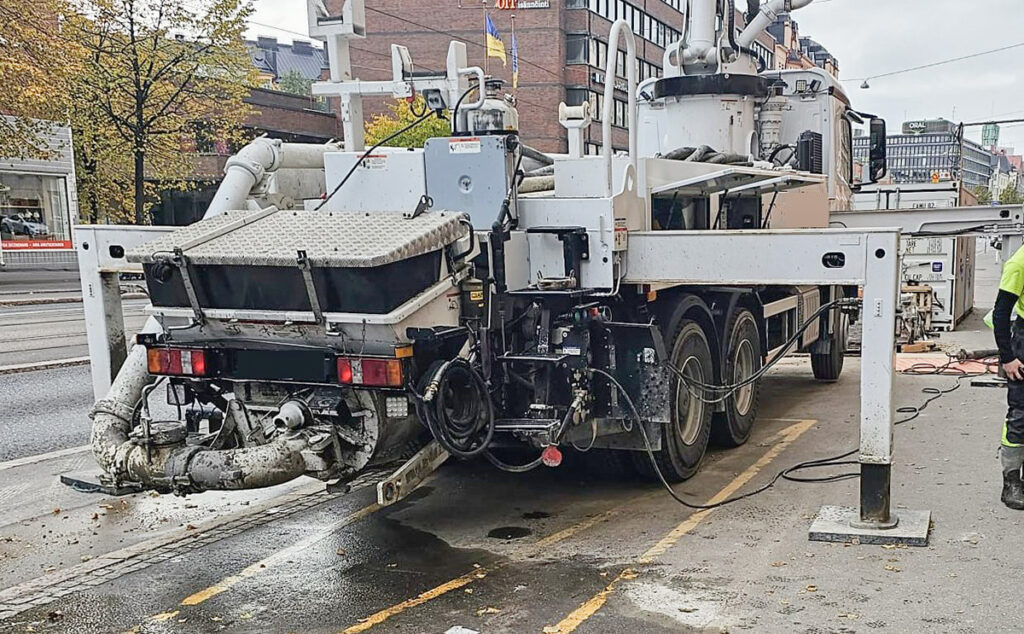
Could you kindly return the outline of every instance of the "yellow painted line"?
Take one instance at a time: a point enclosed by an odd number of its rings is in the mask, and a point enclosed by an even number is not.
[[[453,579],[412,598],[384,609],[343,630],[342,634],[356,634],[368,630],[405,611],[428,602],[483,578],[488,574],[504,567],[512,562],[506,561],[475,569],[459,577]],[[646,495],[577,523],[543,538],[525,548],[522,554],[538,553],[550,547],[615,516],[645,497],[653,497],[653,495]]]
[[[782,431],[783,440],[774,446],[755,463],[737,477],[705,504],[709,505],[718,504],[732,497],[736,492],[750,481],[804,433],[818,422],[814,420],[805,420],[791,426]],[[548,634],[567,634],[573,632],[603,607],[612,593],[621,582],[636,578],[637,572],[631,568],[627,568],[608,584],[605,588],[567,616],[555,626],[543,629]],[[638,558],[637,563],[642,565],[650,564],[672,547],[684,536],[693,530],[713,513],[715,509],[706,509],[694,513]]]
[[[485,575],[484,569],[480,569],[473,572],[451,580],[421,594],[416,597],[390,607],[376,613],[354,625],[344,630],[344,634],[353,634],[365,631],[408,609],[413,608],[426,602],[472,583],[479,575]]]
[[[149,621],[158,623],[163,622],[167,622],[175,618],[180,614],[180,610],[171,611],[151,616]]]
[[[225,578],[211,586],[187,597],[181,602],[181,606],[195,606],[229,590],[242,581],[255,576],[266,569],[288,560],[304,550],[311,547],[348,526],[383,508],[375,503],[363,508],[333,523],[329,526],[290,546],[274,553],[266,558],[247,567],[238,573]]]

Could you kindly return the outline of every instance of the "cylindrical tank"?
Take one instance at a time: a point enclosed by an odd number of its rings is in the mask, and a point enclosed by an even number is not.
[[[756,75],[725,75],[688,76],[664,78],[641,87],[652,99],[640,101],[640,126],[639,151],[641,156],[654,156],[667,153],[679,148],[707,146],[719,152],[758,157],[760,152],[755,116],[760,102],[768,93],[768,81]]]
[[[480,109],[465,111],[466,124],[462,129],[473,135],[502,134],[519,131],[519,115],[514,103],[514,98],[510,95],[501,96],[501,91],[504,85],[503,79],[489,78],[486,83],[486,100]]]

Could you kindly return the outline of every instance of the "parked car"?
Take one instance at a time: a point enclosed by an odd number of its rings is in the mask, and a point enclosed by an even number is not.
[[[44,236],[49,234],[49,228],[44,224],[31,221],[23,218],[18,214],[14,214],[0,220],[3,226],[0,229],[5,233],[9,233],[15,236],[22,235],[32,237]]]

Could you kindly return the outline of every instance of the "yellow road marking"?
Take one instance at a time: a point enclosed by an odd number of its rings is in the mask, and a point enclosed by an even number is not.
[[[805,420],[791,426],[782,431],[783,440],[774,446],[757,461],[708,501],[707,505],[717,504],[730,498],[741,488],[752,480],[756,475],[817,422],[813,420]],[[631,568],[627,568],[614,579],[600,592],[584,603],[552,628],[545,628],[545,632],[552,634],[567,634],[574,631],[604,606],[610,596],[621,582],[635,578],[638,574]],[[706,509],[694,513],[638,558],[637,564],[644,565],[650,564],[673,546],[685,535],[689,533],[707,518],[716,509]]]
[[[412,598],[383,609],[354,625],[343,630],[341,634],[357,634],[368,630],[409,609],[468,585],[485,575],[509,564],[509,560],[473,570],[465,575],[444,583]],[[665,495],[661,490],[640,496],[610,510],[575,524],[541,539],[524,550],[524,554],[531,552],[539,552],[588,529],[595,524],[606,520],[628,508],[647,499]],[[816,421],[808,421],[778,418],[765,420],[762,422],[776,422],[801,423],[786,428],[771,437],[781,438],[782,442],[766,455],[774,458]],[[730,492],[720,499],[726,498],[757,474],[756,470],[747,478],[740,481],[741,475],[731,483],[739,482],[734,489],[726,488]],[[799,434],[793,435],[796,428],[801,428]],[[757,466],[759,470],[764,467],[759,462]],[[632,573],[630,569],[622,574]],[[618,582],[617,577],[612,585]]]
[[[343,630],[343,634],[359,634],[403,612],[465,586],[484,577],[488,574],[509,565],[511,561],[505,561],[476,569],[433,588],[411,599],[384,609]],[[537,553],[596,525],[608,520],[645,497],[653,497],[653,495],[646,495],[594,516],[545,537],[525,548],[523,554]]]
[[[264,570],[291,558],[300,552],[314,545],[336,533],[340,530],[383,508],[375,503],[363,508],[347,516],[318,532],[247,567],[238,573],[223,579],[217,583],[186,598],[181,602],[181,606],[193,606],[198,605],[220,594],[229,590],[243,580],[253,577]]]
[[[154,615],[148,619],[152,622],[166,622],[172,620],[180,614],[180,610],[177,610]]]

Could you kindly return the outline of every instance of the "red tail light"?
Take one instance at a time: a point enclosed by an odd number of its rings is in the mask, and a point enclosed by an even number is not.
[[[339,381],[343,384],[353,384],[353,370],[351,360],[339,358],[337,361],[337,369]]]
[[[201,377],[207,375],[206,353],[202,350],[193,350],[158,348],[150,348],[148,352],[148,367],[150,374],[176,376],[192,376]]]
[[[402,364],[399,359],[359,359],[337,358],[337,371],[339,383],[350,385],[362,385],[374,387],[403,387],[403,373]]]

